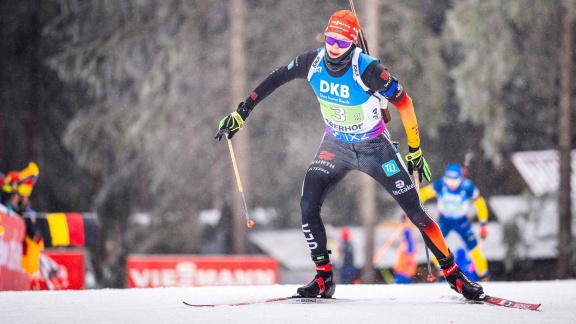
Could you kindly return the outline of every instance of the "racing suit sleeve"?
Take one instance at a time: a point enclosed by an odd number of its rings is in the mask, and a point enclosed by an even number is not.
[[[477,216],[480,223],[485,225],[488,219],[488,210],[487,205],[485,199],[481,195],[479,189],[473,184],[466,189],[471,193],[469,193],[477,212]]]
[[[284,84],[295,79],[307,79],[309,69],[318,53],[316,49],[299,55],[291,62],[287,65],[279,68],[273,72],[264,80],[260,83],[245,101],[245,108],[250,111],[259,103]]]
[[[370,90],[381,93],[387,99],[397,108],[403,125],[406,132],[409,146],[417,149],[420,145],[420,140],[417,120],[412,100],[407,93],[394,77],[388,72],[385,66],[376,61],[370,63],[362,75],[362,80]]]
[[[486,224],[486,223],[488,219],[488,210],[487,205],[484,198],[481,195],[480,197],[474,201],[474,205],[477,211],[477,213],[478,221],[482,224]]]
[[[426,202],[426,201],[435,197],[436,197],[436,192],[434,189],[432,184],[430,184],[425,186],[420,189],[420,198],[422,203]]]

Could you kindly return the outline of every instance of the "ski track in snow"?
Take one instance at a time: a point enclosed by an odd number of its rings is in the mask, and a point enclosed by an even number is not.
[[[557,281],[505,282],[494,282],[482,283],[487,294],[517,301],[543,304],[538,311],[532,311],[485,305],[466,304],[440,298],[444,296],[456,295],[446,283],[427,283],[407,285],[338,285],[334,298],[362,299],[354,302],[313,305],[270,303],[243,306],[193,307],[183,305],[183,301],[195,304],[223,304],[253,301],[292,295],[296,291],[297,285],[286,285],[235,287],[156,288],[152,289],[110,289],[75,291],[54,291],[0,292],[0,323],[144,323],[281,323],[407,323],[524,323],[576,323],[576,310],[574,302],[576,298],[576,280]]]

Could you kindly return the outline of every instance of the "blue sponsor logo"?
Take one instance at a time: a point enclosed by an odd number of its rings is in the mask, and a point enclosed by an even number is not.
[[[294,61],[291,61],[287,67],[289,71],[294,65]]]
[[[398,166],[394,160],[390,160],[382,165],[382,167],[387,176],[389,177],[399,172],[400,172],[400,170]]]

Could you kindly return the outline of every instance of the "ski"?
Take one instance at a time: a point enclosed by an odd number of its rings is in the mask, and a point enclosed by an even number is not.
[[[522,302],[518,302],[507,299],[485,295],[484,295],[482,299],[478,300],[468,300],[461,296],[442,296],[443,299],[446,299],[458,301],[471,304],[486,304],[490,305],[501,306],[509,308],[513,308],[529,310],[536,310],[542,305],[540,304],[526,303]]]
[[[261,303],[270,303],[282,301],[285,301],[289,299],[289,297],[283,297],[281,298],[274,298],[263,300],[252,301],[246,302],[233,303],[213,304],[194,304],[183,301],[184,304],[188,306],[197,307],[206,307],[227,306],[242,306]]]
[[[307,297],[294,296],[290,297],[283,297],[252,301],[233,303],[226,303],[204,304],[196,304],[183,301],[183,304],[194,307],[206,307],[229,306],[243,306],[256,304],[275,303],[302,304],[324,304],[335,303],[348,302],[361,301],[365,301],[368,299],[352,299],[330,298],[321,298]],[[396,298],[386,298],[385,300],[393,300]]]
[[[199,307],[205,307],[228,306],[243,306],[255,304],[270,303],[280,303],[303,304],[322,304],[340,302],[349,301],[353,301],[349,299],[323,298],[309,298],[294,296],[292,297],[284,297],[261,300],[234,303],[212,304],[194,304],[183,301],[184,304],[188,306]]]

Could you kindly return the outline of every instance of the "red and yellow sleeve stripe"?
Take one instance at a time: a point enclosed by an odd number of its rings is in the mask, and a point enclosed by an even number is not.
[[[420,140],[417,120],[412,100],[404,90],[401,95],[397,98],[391,100],[391,103],[395,105],[398,110],[400,117],[407,135],[408,140],[407,142],[410,147],[415,148],[420,147]]]

